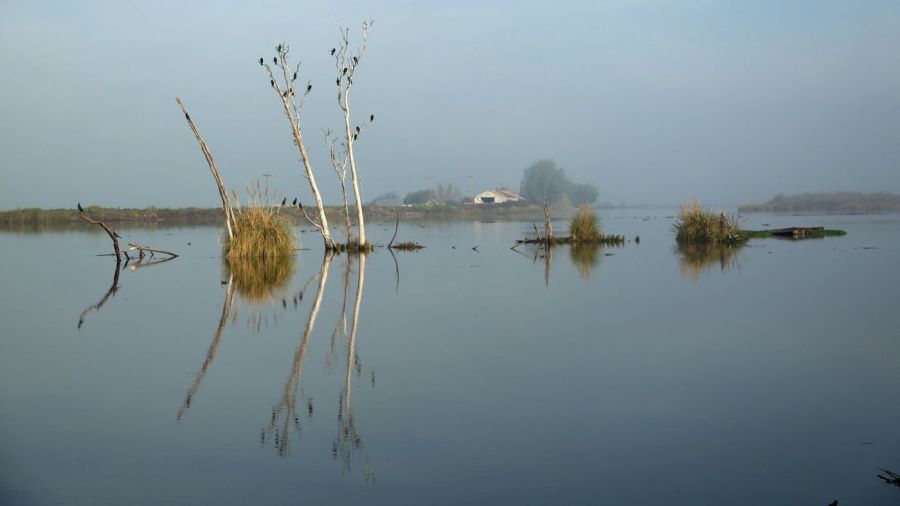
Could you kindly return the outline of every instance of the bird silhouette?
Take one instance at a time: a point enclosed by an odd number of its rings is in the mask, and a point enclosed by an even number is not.
[[[311,91],[312,87],[312,85],[310,84],[308,84],[306,92],[309,93]]]
[[[274,88],[275,84],[274,80],[270,80],[270,83],[273,88]]]
[[[278,62],[277,57],[273,57],[273,62],[276,66]]]
[[[354,64],[358,63],[358,58],[354,56],[353,59]]]
[[[337,78],[336,81],[336,85],[340,86],[340,78]]]
[[[370,122],[373,122],[374,120],[374,114],[370,115]]]
[[[353,138],[354,142],[356,140],[358,136],[357,134],[353,134]]]
[[[264,62],[263,58],[261,56],[259,59],[259,64],[262,66]]]
[[[334,55],[334,54],[336,50],[335,48],[332,48],[330,54],[333,55]]]
[[[296,205],[297,203],[297,198],[294,198],[292,204],[292,205]]]
[[[279,44],[277,47],[277,51],[280,52],[281,52],[282,48],[282,45]]]
[[[298,202],[297,204],[298,208],[302,211],[303,209],[302,202]]]
[[[85,212],[82,206],[79,201],[79,203],[77,205],[79,212],[83,214]]]
[[[357,133],[360,133],[361,130],[359,126],[356,126],[355,128]]]
[[[293,75],[292,80],[294,80],[294,82],[297,78],[297,72],[294,72]]]
[[[286,204],[286,198],[287,197],[283,198],[283,200],[281,204],[281,206],[285,206]]]
[[[346,74],[348,69],[349,68],[344,67],[342,73],[342,74]]]

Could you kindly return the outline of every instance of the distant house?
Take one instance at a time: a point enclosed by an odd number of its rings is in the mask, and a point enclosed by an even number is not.
[[[523,201],[525,198],[509,190],[503,189],[493,189],[482,192],[473,198],[473,204],[486,204],[512,202]]]

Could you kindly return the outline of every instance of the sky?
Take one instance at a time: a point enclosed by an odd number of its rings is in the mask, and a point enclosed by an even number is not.
[[[215,156],[227,187],[240,191],[257,180],[281,195],[311,199],[286,118],[257,60],[283,41],[302,62],[299,81],[314,84],[303,110],[304,138],[326,203],[339,203],[339,183],[328,161],[323,129],[341,129],[330,49],[338,44],[340,27],[349,26],[356,45],[363,20],[374,19],[367,52],[356,73],[350,106],[354,118],[377,117],[355,146],[364,202],[390,190],[403,194],[439,183],[452,183],[468,194],[495,187],[519,188],[523,170],[536,159],[552,158],[573,181],[594,184],[602,202],[669,205],[697,197],[705,204],[733,205],[809,191],[900,192],[900,2],[815,0],[443,1],[385,0],[228,2],[120,1],[0,1],[0,209],[74,207],[77,202],[116,207],[218,206],[218,194],[199,147],[174,101],[180,95]]]

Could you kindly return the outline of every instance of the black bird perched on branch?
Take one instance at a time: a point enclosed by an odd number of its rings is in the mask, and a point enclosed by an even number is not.
[[[282,45],[279,44],[277,47],[277,51],[280,52],[281,52],[282,48]]]
[[[77,205],[79,212],[83,214],[85,212],[79,201],[79,203]]]
[[[340,86],[340,78],[337,78],[336,81],[336,85]]]
[[[283,97],[285,97],[285,99],[288,95],[288,91],[284,91],[286,92],[283,92]]]
[[[354,65],[358,63],[358,59],[355,55],[353,58]]]
[[[353,134],[353,140],[355,141],[357,138],[358,134]]]
[[[344,76],[347,72],[348,68],[344,67],[346,68],[343,68],[342,74],[344,74]]]
[[[292,80],[295,81],[297,77],[297,72],[294,72],[293,75]]]
[[[298,202],[297,204],[298,208],[302,211],[303,209],[302,202]]]
[[[374,114],[370,115],[370,122],[373,122],[374,120]]]
[[[281,204],[282,207],[286,205],[286,198],[287,197],[283,198],[283,200]]]
[[[334,54],[336,50],[335,48],[332,48],[330,54],[333,55],[334,55]]]
[[[312,87],[312,85],[310,84],[308,84],[306,92],[309,93],[311,91]]]
[[[292,205],[296,205],[297,203],[297,198],[294,198],[292,204]]]
[[[188,113],[186,111],[185,114],[186,120],[190,121],[190,117]]]
[[[270,83],[273,88],[274,88],[275,84],[274,80],[270,80]]]
[[[360,133],[361,130],[359,126],[356,126],[356,129],[355,127],[357,134]]]
[[[262,66],[264,62],[263,58],[261,56],[259,59],[259,64]]]
[[[273,57],[273,61],[276,66],[278,62],[277,57]]]

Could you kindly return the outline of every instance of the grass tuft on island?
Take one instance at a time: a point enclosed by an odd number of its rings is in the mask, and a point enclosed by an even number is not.
[[[295,241],[290,224],[280,213],[278,207],[261,207],[257,206],[244,209],[239,208],[236,218],[236,225],[233,238],[225,240],[223,247],[226,258],[231,261],[243,258],[259,257],[268,258],[286,257],[293,254]]]
[[[746,241],[747,237],[742,233],[735,220],[724,213],[718,213],[708,210],[703,210],[697,198],[692,200],[680,206],[678,217],[673,227],[676,234],[676,242],[681,243],[712,244],[720,244],[733,245],[740,244]]]

